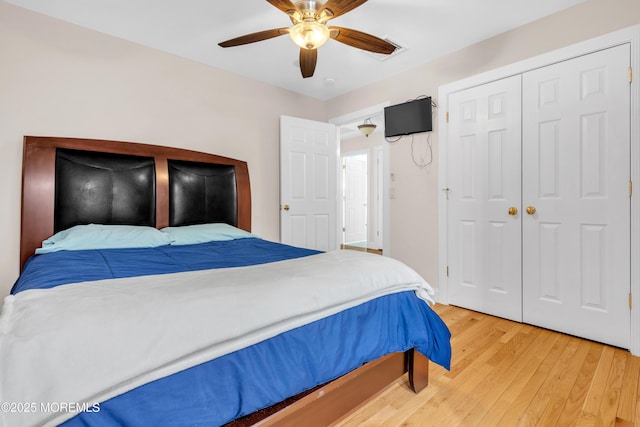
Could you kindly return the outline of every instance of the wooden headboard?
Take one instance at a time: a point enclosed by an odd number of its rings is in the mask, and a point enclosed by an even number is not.
[[[251,231],[251,204],[250,183],[247,163],[235,159],[189,150],[145,144],[102,140],[48,137],[25,136],[23,154],[20,266],[21,271],[27,260],[42,243],[62,227],[56,224],[56,162],[59,152],[70,150],[77,150],[88,153],[105,153],[116,159],[126,156],[148,158],[155,170],[152,174],[154,181],[148,188],[154,194],[144,194],[143,196],[155,201],[155,212],[150,212],[151,221],[155,220],[156,228],[202,222],[191,214],[193,209],[181,206],[182,195],[171,200],[169,195],[181,191],[185,194],[184,183],[192,181],[188,177],[170,189],[170,169],[173,177],[210,168],[223,171],[232,170],[233,174],[226,174],[225,180],[236,178],[232,197],[226,196],[222,199],[209,195],[209,204],[222,203],[229,204],[233,202],[233,206],[222,206],[212,209],[225,220],[247,231]],[[127,219],[114,221],[103,221],[107,223],[127,224]],[[186,194],[195,193],[186,188]],[[64,224],[63,228],[73,224]],[[59,202],[57,209],[62,209]],[[232,180],[228,185],[233,186]]]

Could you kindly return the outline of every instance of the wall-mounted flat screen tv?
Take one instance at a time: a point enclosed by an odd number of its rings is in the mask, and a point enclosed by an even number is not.
[[[389,106],[384,108],[385,127],[385,137],[392,137],[430,131],[432,130],[432,105],[431,96],[410,101],[400,104]]]

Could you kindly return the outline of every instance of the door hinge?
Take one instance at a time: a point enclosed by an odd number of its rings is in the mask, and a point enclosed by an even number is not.
[[[629,194],[630,198],[632,196],[632,192],[633,188],[632,181],[629,181]]]
[[[445,115],[446,123],[450,122],[449,121],[449,112],[447,111]]]
[[[449,277],[449,266],[446,266],[446,277]]]
[[[346,232],[346,227],[342,227],[342,231],[345,232]]]
[[[632,310],[632,303],[633,303],[632,299],[632,295],[630,292],[628,295],[628,299],[629,309]]]
[[[632,71],[632,67],[629,67],[628,71],[629,77],[629,83],[632,83],[633,74]]]

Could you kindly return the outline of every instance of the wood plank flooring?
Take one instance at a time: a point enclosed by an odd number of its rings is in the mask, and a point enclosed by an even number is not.
[[[436,305],[434,308],[451,329],[453,353],[451,372],[433,363],[430,368],[430,385],[418,395],[409,390],[406,376],[383,391],[374,399],[336,424],[342,427],[363,426],[591,426],[640,427],[640,359],[621,349],[451,306]]]
[[[368,248],[349,245],[341,244],[340,249],[354,250],[357,251],[367,252],[379,255],[383,255],[383,250],[381,249]]]

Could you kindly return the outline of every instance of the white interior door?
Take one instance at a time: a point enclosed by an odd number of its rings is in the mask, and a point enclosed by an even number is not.
[[[628,304],[630,281],[630,200],[629,193],[630,171],[630,88],[628,77],[630,45],[623,45],[528,72],[523,75],[523,207],[532,206],[537,210],[533,214],[523,213],[523,310],[525,322],[618,346],[628,349],[630,334],[630,311]]]
[[[280,142],[281,242],[295,246],[326,251],[336,249],[337,187],[337,168],[338,160],[336,125],[281,115],[280,128]]]
[[[448,156],[449,184],[448,193],[449,213],[449,300],[452,304],[518,321],[522,321],[521,300],[522,290],[521,273],[521,76],[516,76],[451,94],[449,101],[449,121]]]
[[[363,247],[367,247],[368,201],[368,159],[366,154],[359,154],[355,155],[343,155],[344,185],[344,243]]]

